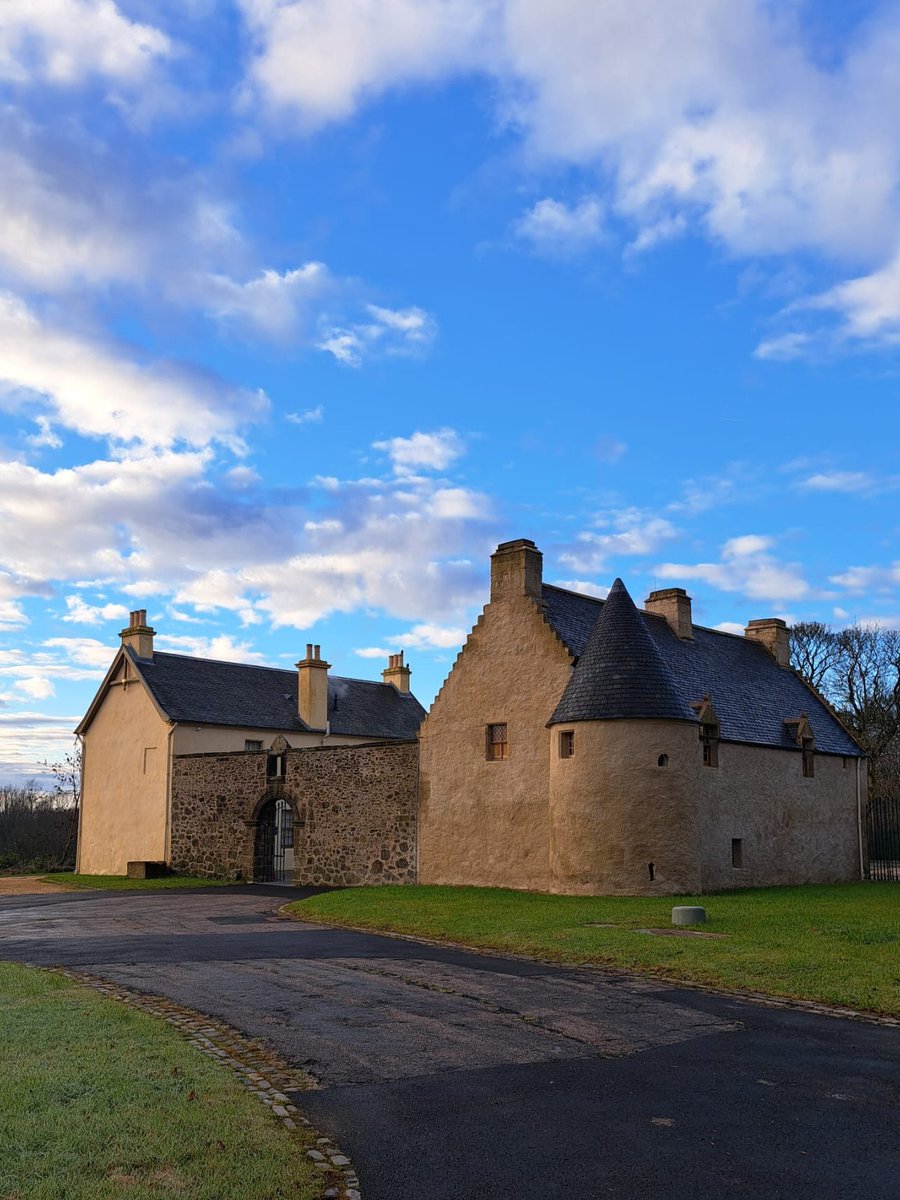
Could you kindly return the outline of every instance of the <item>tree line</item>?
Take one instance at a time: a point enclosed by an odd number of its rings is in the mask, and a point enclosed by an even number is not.
[[[827,699],[842,721],[857,738],[868,757],[869,799],[882,800],[900,797],[900,631],[859,624],[836,630],[821,622],[800,622],[791,629],[791,661],[796,670]]]
[[[75,861],[81,781],[81,752],[78,746],[58,762],[45,764],[52,773],[54,781],[50,789],[42,788],[34,779],[19,785],[0,785],[0,871],[41,871],[73,868]]]

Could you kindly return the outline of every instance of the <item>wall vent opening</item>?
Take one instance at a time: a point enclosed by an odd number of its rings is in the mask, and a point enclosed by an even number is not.
[[[732,868],[743,868],[743,859],[742,838],[732,838]]]

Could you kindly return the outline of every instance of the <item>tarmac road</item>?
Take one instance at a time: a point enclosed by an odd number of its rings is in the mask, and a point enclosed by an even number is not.
[[[165,995],[269,1040],[288,1061],[313,1073],[322,1088],[293,1097],[302,1110],[354,1159],[365,1200],[548,1200],[598,1197],[709,1200],[733,1196],[763,1200],[900,1200],[900,1029],[768,1007],[653,981],[472,953],[277,919],[272,910],[301,891],[246,887],[188,892],[73,893],[0,897],[0,958],[79,968],[143,991]]]

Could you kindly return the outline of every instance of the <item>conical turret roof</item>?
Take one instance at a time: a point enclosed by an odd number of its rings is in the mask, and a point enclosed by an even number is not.
[[[593,720],[666,718],[697,721],[696,714],[681,697],[674,679],[621,579],[616,578],[560,701],[548,724]]]

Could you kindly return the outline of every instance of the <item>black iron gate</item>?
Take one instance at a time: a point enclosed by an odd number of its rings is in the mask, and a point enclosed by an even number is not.
[[[869,865],[868,876],[871,880],[900,881],[900,796],[872,798],[869,803],[867,813],[867,840]]]
[[[277,883],[281,884],[290,882],[291,870],[286,867],[286,851],[293,847],[293,812],[288,802],[282,799],[272,799],[262,808],[257,819],[254,855],[254,879],[258,882]]]

